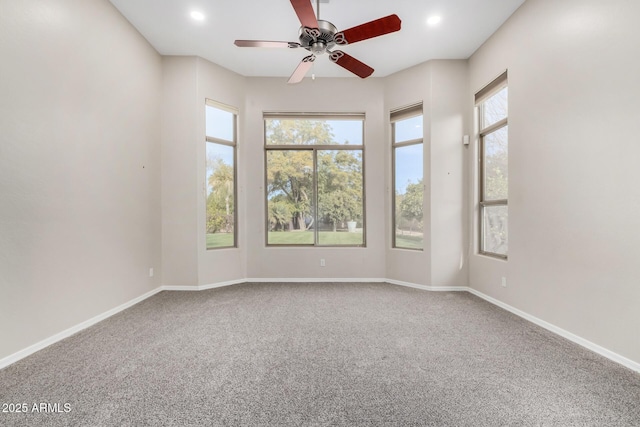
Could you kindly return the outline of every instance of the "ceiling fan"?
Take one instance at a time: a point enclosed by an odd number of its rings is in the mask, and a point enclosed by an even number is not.
[[[299,31],[299,42],[266,41],[254,40],[236,40],[234,44],[239,47],[295,48],[303,48],[312,53],[304,57],[289,79],[288,84],[299,83],[307,73],[318,55],[328,53],[331,61],[362,78],[366,78],[373,73],[374,69],[340,50],[331,50],[337,45],[341,46],[354,43],[401,30],[401,19],[394,14],[347,29],[339,32],[332,23],[317,18],[314,11],[310,0],[290,0],[293,7],[301,23]],[[320,0],[317,1],[318,18]]]

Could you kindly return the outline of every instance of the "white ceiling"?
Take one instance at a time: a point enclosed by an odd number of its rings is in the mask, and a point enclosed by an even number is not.
[[[308,51],[299,49],[238,48],[233,43],[235,39],[249,39],[283,41],[298,41],[299,22],[289,0],[110,0],[113,5],[129,20],[161,55],[193,55],[201,57],[245,76],[275,76],[288,77]],[[431,59],[466,59],[526,0],[329,0],[329,4],[322,0],[320,7],[320,19],[332,22],[340,31],[394,13],[402,19],[402,29],[398,32],[346,46],[341,49],[375,69],[374,77],[383,77]],[[348,77],[354,75],[332,63],[325,55],[315,61],[313,71],[318,77]],[[434,14],[443,17],[437,26],[427,26],[426,19]],[[203,22],[194,21],[189,15],[194,9],[206,15]],[[310,0],[316,8],[316,0]]]

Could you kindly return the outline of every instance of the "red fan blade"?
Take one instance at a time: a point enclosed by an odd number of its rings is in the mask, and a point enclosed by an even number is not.
[[[310,0],[290,0],[293,7],[303,27],[314,28],[318,28],[318,24],[316,16]]]
[[[300,47],[300,44],[295,42],[272,41],[250,40],[235,40],[234,44],[239,47],[252,47],[275,48],[295,48]]]
[[[397,15],[393,14],[355,27],[350,28],[336,34],[334,38],[337,44],[349,44],[376,37],[398,31],[401,29],[401,20]]]
[[[301,82],[309,70],[312,66],[312,65],[315,60],[315,55],[309,55],[302,60],[288,81],[289,84],[293,84]]]
[[[362,78],[365,78],[371,75],[374,71],[374,69],[365,64],[349,55],[339,50],[331,52],[330,56],[330,60],[340,66]]]

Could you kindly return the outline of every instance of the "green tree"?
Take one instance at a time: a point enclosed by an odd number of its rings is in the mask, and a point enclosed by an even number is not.
[[[404,200],[405,195],[396,190],[395,201],[395,213],[396,229],[403,231],[405,228],[405,224],[406,220],[403,218],[401,209],[403,198]]]
[[[221,158],[217,157],[211,159],[207,159],[207,168],[209,172],[208,184],[209,188],[209,192],[207,198],[207,217],[206,221],[207,233],[228,232],[232,232],[234,224],[234,175],[233,166],[225,163]]]
[[[272,201],[286,199],[290,217],[288,229],[305,231],[312,226],[314,196],[313,191],[313,155],[311,151],[274,150],[267,153],[267,184],[268,204],[272,205]],[[267,145],[328,145],[333,143],[333,137],[330,126],[324,120],[266,120],[266,131]],[[277,207],[276,211],[283,212],[282,207]],[[269,205],[269,212],[273,210]]]
[[[424,224],[422,224],[423,218],[423,198],[424,188],[422,178],[416,183],[411,183],[407,185],[405,193],[400,202],[400,212],[402,217],[410,222],[410,231],[413,231],[413,227],[416,225],[421,232]]]
[[[267,182],[268,204],[285,199],[288,203],[290,215],[289,222],[289,230],[307,230],[310,225],[304,219],[312,215],[313,191],[313,157],[311,151],[298,151],[276,150],[267,152]]]
[[[284,146],[267,151],[267,189],[269,224],[272,230],[296,230],[305,231],[314,226],[314,214],[316,198],[313,187],[317,184],[318,220],[332,224],[335,232],[338,223],[350,220],[361,220],[363,211],[362,156],[360,150],[317,150],[317,182],[314,182],[314,151],[289,149],[289,146],[326,146],[337,145],[330,124],[323,120],[295,119],[297,120],[267,120],[265,133],[268,146]],[[286,211],[291,215],[286,228],[281,217]]]
[[[508,199],[508,143],[507,128],[505,127],[486,136],[484,142],[484,184],[485,200]]]
[[[318,197],[319,213],[324,222],[332,224],[334,232],[337,228],[337,224],[347,221],[361,221],[363,208],[363,197],[362,166],[361,151],[333,150],[331,151],[319,151],[318,156]]]
[[[284,200],[279,200],[275,199],[277,200],[272,200],[269,204],[269,217],[270,231],[283,231],[289,224],[291,217],[291,212],[289,204]]]
[[[331,127],[326,121],[322,120],[299,119],[291,120],[267,120],[266,125],[266,132],[267,144],[272,145],[328,145],[335,144]]]
[[[490,133],[484,137],[484,145],[483,150],[484,158],[483,162],[484,174],[484,191],[485,200],[499,200],[508,198],[508,127],[506,126]],[[503,88],[483,103],[481,108],[482,114],[482,128],[491,125],[508,116],[508,88]]]

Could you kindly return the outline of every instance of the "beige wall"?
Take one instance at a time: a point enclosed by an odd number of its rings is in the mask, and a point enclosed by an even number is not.
[[[509,261],[503,262],[476,255],[471,259],[470,285],[477,290],[630,359],[640,362],[640,265],[638,261],[640,242],[640,191],[636,188],[640,180],[638,130],[640,87],[640,63],[637,18],[640,14],[640,2],[633,0],[602,1],[598,0],[528,0],[470,59],[470,103],[473,93],[505,69],[509,70],[509,214]],[[507,288],[500,287],[501,276],[507,277]]]
[[[389,212],[385,232],[388,236],[385,259],[386,265],[386,278],[398,281],[421,285],[431,285],[432,266],[431,261],[432,250],[431,233],[431,182],[432,178],[430,173],[431,155],[431,104],[430,100],[432,96],[431,76],[433,71],[432,62],[428,62],[394,74],[385,79],[385,122],[389,122],[389,115],[390,111],[406,106],[423,102],[423,133],[424,175],[423,180],[425,187],[423,202],[424,222],[424,251],[397,249],[391,249],[391,237],[393,230],[391,211],[393,193],[391,174],[391,154],[388,155],[385,172],[386,177],[385,184],[387,189],[385,202]],[[386,139],[385,146],[390,151],[391,128],[387,123],[385,127]]]
[[[198,189],[202,186],[198,181],[198,145],[197,66],[197,57],[162,57],[163,73],[162,89],[161,146],[162,168],[161,174],[162,204],[162,285],[196,286],[198,282],[198,234],[197,213]]]
[[[0,359],[159,287],[160,277],[148,278],[149,267],[160,268],[160,206],[159,107],[162,69],[160,57],[107,1],[55,1],[22,0],[1,2],[0,31]]]
[[[385,278],[385,227],[385,169],[387,140],[383,107],[383,81],[379,79],[356,80],[349,78],[306,80],[297,85],[287,85],[284,78],[248,78],[246,88],[244,153],[246,180],[246,219],[247,277],[252,278]],[[366,113],[365,128],[365,165],[367,248],[267,248],[265,242],[264,135],[263,111],[344,112]],[[326,259],[326,267],[320,267],[320,258]]]
[[[467,111],[468,75],[468,61],[433,61],[430,118],[431,144],[429,165],[431,177],[431,231],[432,267],[431,286],[466,286],[468,282],[468,261],[467,180],[469,149],[463,145],[463,136],[469,133],[469,123]]]
[[[393,249],[387,244],[386,265],[388,279],[430,286],[467,286],[468,262],[467,177],[468,149],[463,146],[463,135],[468,133],[467,101],[468,87],[467,60],[434,60],[395,74],[385,79],[386,122],[390,110],[423,101],[424,125],[424,173],[425,193],[424,201],[425,245],[423,252]],[[386,210],[390,212],[392,191],[387,191]],[[386,170],[387,186],[391,185],[390,170]],[[389,221],[387,233],[390,237],[392,225]]]
[[[245,228],[244,177],[244,141],[243,134],[244,78],[204,59],[193,57],[164,56],[163,60],[162,143],[162,248],[163,286],[203,286],[244,279],[246,247],[244,243]],[[206,250],[205,227],[205,99],[210,99],[239,109],[239,171],[238,182],[239,212],[239,248],[231,249]]]
[[[198,225],[197,229],[198,273],[198,285],[206,285],[246,278],[246,231],[247,213],[251,211],[252,204],[247,203],[245,195],[246,177],[249,172],[245,165],[246,151],[249,145],[244,137],[245,121],[244,107],[245,91],[245,78],[203,59],[197,59],[197,90],[198,94],[196,102],[198,124],[196,133],[197,137],[197,165],[199,189],[198,198],[197,209]],[[238,214],[238,236],[239,248],[227,249],[206,250],[206,237],[204,232],[206,220],[205,169],[205,125],[204,104],[207,98],[237,108],[239,113],[238,133],[238,181],[237,186],[238,198],[240,202]]]

